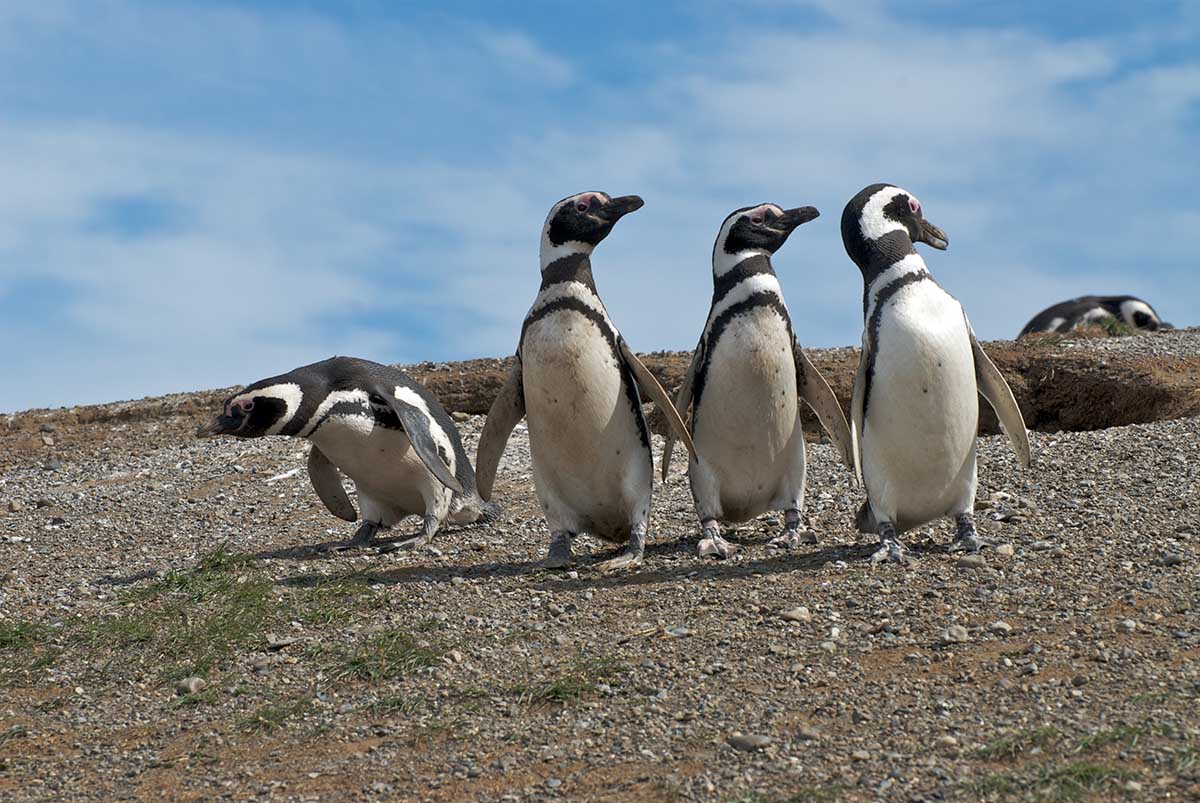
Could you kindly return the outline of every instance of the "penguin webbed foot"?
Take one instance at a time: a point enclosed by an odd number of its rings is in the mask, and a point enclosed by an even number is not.
[[[547,556],[542,562],[542,567],[548,569],[563,569],[574,565],[575,561],[571,547],[572,533],[563,531],[554,533],[552,539]]]
[[[952,553],[968,553],[972,554],[979,553],[982,548],[995,548],[995,542],[983,539],[978,536],[972,513],[964,513],[956,516],[956,536],[948,551]]]
[[[785,514],[785,526],[780,535],[771,540],[768,544],[769,548],[792,550],[804,545],[810,545],[818,543],[818,538],[816,532],[811,530],[801,530],[801,518],[798,510],[787,510]]]
[[[615,557],[596,564],[595,568],[601,572],[610,572],[640,567],[643,561],[645,545],[646,527],[644,523],[633,525],[628,544],[621,554]]]
[[[903,565],[910,565],[915,562],[909,554],[907,549],[899,539],[892,524],[888,521],[879,525],[880,542],[876,550],[869,559],[872,564],[891,562]]]
[[[414,536],[403,540],[390,542],[384,545],[378,550],[378,554],[382,555],[402,550],[408,551],[421,549],[429,545],[440,526],[441,522],[437,516],[429,515],[424,517],[421,532]]]
[[[712,556],[724,559],[728,559],[737,553],[738,546],[729,542],[721,535],[719,525],[713,518],[703,522],[702,536],[697,546],[698,557],[703,558]]]
[[[363,521],[350,539],[346,541],[322,545],[319,549],[323,552],[339,552],[368,547],[372,544],[378,532],[385,528],[378,522]]]

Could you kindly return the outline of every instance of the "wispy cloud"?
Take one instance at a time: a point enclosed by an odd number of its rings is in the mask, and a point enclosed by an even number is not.
[[[0,356],[0,369],[26,380],[0,385],[0,409],[90,401],[247,381],[340,351],[385,360],[442,359],[509,352],[537,284],[536,242],[547,206],[559,197],[586,188],[644,195],[648,207],[624,221],[596,256],[597,279],[611,314],[637,349],[692,346],[712,293],[708,261],[716,226],[731,208],[763,200],[817,204],[824,216],[799,231],[776,261],[800,336],[811,346],[856,343],[861,325],[861,281],[842,251],[837,222],[844,201],[865,184],[882,179],[907,185],[951,236],[951,251],[928,258],[939,281],[963,300],[982,337],[1010,337],[1040,307],[1077,292],[1143,293],[1168,319],[1188,323],[1185,300],[1197,292],[1189,238],[1197,227],[1200,50],[1179,44],[1199,28],[1179,13],[1078,37],[1049,23],[996,25],[896,12],[896,7],[801,3],[792,12],[819,16],[822,25],[696,19],[681,35],[665,27],[616,79],[607,61],[580,47],[561,48],[529,19],[409,19],[373,13],[342,17],[284,8],[107,0],[101,8],[61,0],[0,9],[0,72],[25,78],[0,84],[0,335],[24,346]]]

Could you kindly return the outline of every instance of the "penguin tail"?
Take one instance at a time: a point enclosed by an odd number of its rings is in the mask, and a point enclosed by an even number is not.
[[[875,533],[877,529],[877,523],[870,507],[869,501],[864,501],[857,512],[856,517],[856,525],[859,532],[864,533]]]

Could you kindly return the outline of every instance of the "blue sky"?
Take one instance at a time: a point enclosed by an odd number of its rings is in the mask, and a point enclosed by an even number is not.
[[[817,346],[856,344],[861,330],[861,280],[839,243],[838,220],[846,199],[875,180],[898,183],[919,195],[929,218],[950,233],[950,250],[926,255],[937,279],[962,301],[982,338],[1012,337],[1039,308],[1080,293],[1140,294],[1175,324],[1195,324],[1200,275],[1194,244],[1200,217],[1200,3],[867,1],[518,3],[418,2],[183,2],[0,0],[0,396],[0,410],[97,402],[247,382],[337,353],[405,363],[510,353],[538,283],[537,241],[547,208],[564,195],[588,189],[644,196],[647,207],[623,221],[593,259],[597,282],[612,316],[636,350],[692,347],[708,310],[712,239],[729,210],[761,201],[818,206],[823,216],[799,230],[775,261],[802,344]]]

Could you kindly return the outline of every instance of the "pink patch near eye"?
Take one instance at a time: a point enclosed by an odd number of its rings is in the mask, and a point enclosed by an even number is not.
[[[918,201],[914,199],[910,198],[909,203],[910,209],[914,214],[920,212],[920,205]]]

